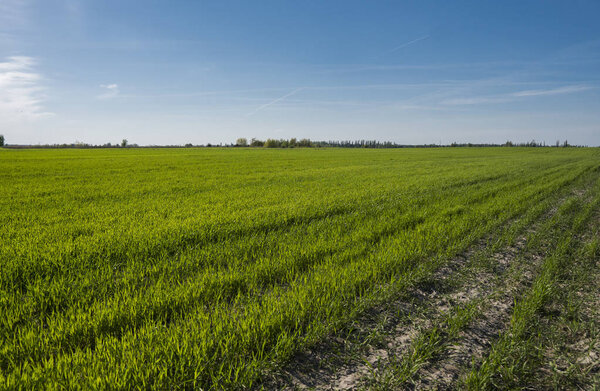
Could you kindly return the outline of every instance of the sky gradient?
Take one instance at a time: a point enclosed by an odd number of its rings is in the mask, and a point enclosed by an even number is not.
[[[600,2],[596,1],[402,1],[258,1],[0,0],[0,132],[9,144],[66,143],[117,143],[124,138],[139,145],[229,143],[238,138],[309,138],[315,140],[377,139],[407,144],[465,142],[544,141],[552,144],[558,139],[581,145],[600,146]]]

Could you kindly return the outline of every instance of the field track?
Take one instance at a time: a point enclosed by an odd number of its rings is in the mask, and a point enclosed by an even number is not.
[[[511,236],[488,238],[478,243],[466,252],[450,260],[433,274],[415,280],[415,284],[393,301],[367,311],[344,331],[348,334],[312,347],[310,351],[299,353],[277,376],[273,386],[277,388],[325,390],[376,389],[472,389],[505,388],[490,382],[474,385],[464,384],[470,369],[478,367],[500,334],[510,328],[515,300],[530,289],[535,277],[540,271],[544,257],[556,243],[558,223],[564,223],[559,206],[567,202],[578,202],[589,195],[581,191],[575,191],[570,196],[556,201],[556,206],[541,216],[535,216],[536,221],[527,223],[511,221]],[[600,367],[600,349],[587,337],[591,349],[578,352],[581,358],[594,357],[596,361],[588,360],[587,370],[594,369],[595,378],[587,373],[570,386],[597,384]],[[583,235],[588,246],[596,244],[600,214],[597,209]],[[589,303],[579,302],[581,306],[589,305],[586,311],[595,311],[600,291],[596,285],[595,295]],[[588,259],[582,267],[596,269],[598,260]],[[593,270],[588,280],[598,280],[600,270]],[[600,320],[597,313],[592,317],[597,325]],[[524,381],[521,386],[532,385]],[[515,224],[520,227],[514,231]]]
[[[588,148],[460,148],[380,150],[314,149],[206,149],[0,150],[0,168],[5,175],[0,192],[0,312],[0,388],[295,389],[382,389],[433,388],[443,389],[566,388],[600,387],[599,314],[600,208],[600,150]]]

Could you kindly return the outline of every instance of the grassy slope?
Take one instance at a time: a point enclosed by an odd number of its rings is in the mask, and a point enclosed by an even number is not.
[[[599,165],[599,152],[591,149],[487,149],[385,150],[95,150],[3,151],[0,155],[0,170],[7,175],[0,191],[0,265],[0,310],[6,315],[0,324],[0,385],[29,387],[44,384],[91,387],[167,386],[201,386],[205,388],[250,384],[268,364],[285,360],[294,351],[335,330],[379,298],[384,289],[401,289],[414,270],[434,270],[436,261],[452,256],[509,219],[521,214]]]

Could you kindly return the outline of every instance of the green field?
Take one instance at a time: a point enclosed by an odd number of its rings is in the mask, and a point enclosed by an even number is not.
[[[598,258],[598,231],[590,231],[599,209],[600,179],[600,150],[592,148],[500,148],[370,149],[262,149],[244,148],[132,149],[80,150],[0,150],[0,388],[129,389],[133,388],[184,389],[259,388],[294,361],[295,354],[323,343],[328,337],[342,335],[371,309],[396,301],[448,262],[469,250],[506,247],[535,224],[540,227],[532,246],[555,243],[541,252],[540,266],[532,271],[532,282],[515,293],[506,328],[476,366],[465,369],[462,385],[473,388],[518,387],[537,366],[528,354],[548,342],[536,339],[539,309],[555,296],[552,286],[565,288],[562,270],[571,269],[572,259]],[[366,386],[399,388],[419,373],[400,359],[386,365]],[[426,342],[412,348],[412,363],[421,358],[428,362],[443,354],[445,344],[435,342],[435,328],[421,330]],[[476,314],[454,311],[440,340],[456,338]],[[513,383],[498,383],[513,366],[518,369]],[[525,354],[516,348],[531,343]]]

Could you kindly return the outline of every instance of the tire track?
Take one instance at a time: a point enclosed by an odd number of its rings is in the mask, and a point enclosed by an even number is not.
[[[508,293],[502,297],[498,294],[490,295],[489,288],[498,284],[501,276],[509,272],[514,261],[527,244],[527,237],[521,236],[515,245],[492,255],[494,267],[486,271],[475,265],[481,262],[486,241],[482,241],[472,250],[451,260],[428,278],[417,280],[414,288],[398,300],[387,305],[385,309],[374,309],[357,321],[351,331],[355,334],[349,338],[336,338],[319,345],[309,351],[296,355],[292,364],[278,374],[279,379],[270,383],[282,389],[337,390],[349,390],[368,385],[368,377],[380,378],[388,361],[393,357],[397,357],[407,353],[412,343],[421,331],[428,329],[438,322],[454,308],[487,296],[494,296],[488,307],[498,309],[498,314],[490,313],[488,324],[482,324],[482,330],[490,330],[505,325],[497,320],[512,309],[512,297]],[[432,372],[431,381],[448,376]],[[533,277],[533,272],[524,272],[523,276]],[[483,341],[487,334],[480,334]],[[478,335],[474,329],[473,336]]]
[[[404,388],[428,388],[451,389],[460,375],[461,368],[485,354],[493,341],[509,322],[515,296],[532,281],[537,267],[543,258],[541,253],[528,253],[528,243],[543,222],[549,221],[559,208],[553,207],[535,220],[534,224],[519,235],[513,244],[490,253],[487,241],[483,239],[469,251],[449,261],[427,278],[416,278],[413,288],[396,300],[381,308],[371,310],[349,328],[348,336],[333,338],[295,356],[292,363],[271,376],[262,386],[267,389],[350,390],[360,388],[385,389],[400,385]],[[389,367],[395,365],[411,352],[412,346],[422,333],[440,324],[457,308],[474,304],[478,313],[453,341],[451,346],[444,346],[445,355],[443,359],[429,360],[416,366],[408,376],[409,381],[403,380],[398,383]]]

